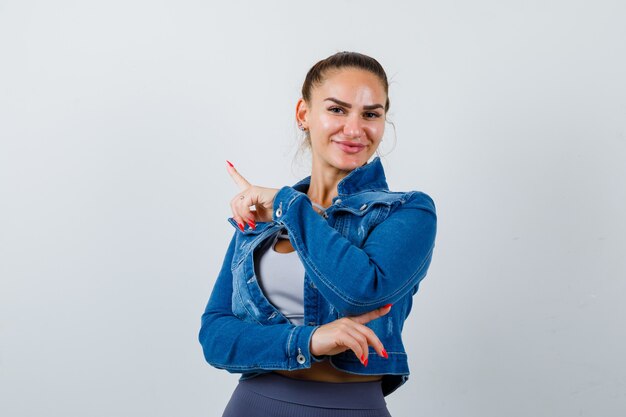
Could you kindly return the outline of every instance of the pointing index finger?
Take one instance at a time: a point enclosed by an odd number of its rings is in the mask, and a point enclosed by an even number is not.
[[[234,167],[231,163],[227,161],[227,170],[230,175],[234,181],[239,187],[242,191],[250,187],[251,185]]]

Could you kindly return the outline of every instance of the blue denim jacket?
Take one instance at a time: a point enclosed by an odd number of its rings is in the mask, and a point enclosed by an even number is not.
[[[328,358],[334,367],[348,373],[364,375],[383,374],[382,386],[385,397],[408,381],[409,367],[401,336],[404,322],[412,308],[412,299],[431,262],[436,232],[436,213],[433,201],[427,194],[418,191],[400,192],[389,191],[380,157],[375,157],[372,161],[352,171],[338,183],[338,195],[322,216],[314,210],[306,193],[310,183],[310,175],[292,186],[283,186],[275,196],[271,222],[258,222],[255,231],[247,227],[243,233],[232,217],[227,219],[235,229],[219,274],[201,320],[199,339],[207,362],[217,368],[241,374],[240,381],[274,370],[293,370],[310,368],[312,362],[326,359],[313,356],[310,352],[310,338],[317,327],[345,316],[359,315],[393,302],[390,312],[366,324],[378,336],[388,353],[388,359],[379,356],[370,345],[368,366],[364,367],[351,349]],[[292,244],[304,266],[304,325],[293,325],[263,294],[255,272],[255,249],[275,236],[283,227],[287,229]]]

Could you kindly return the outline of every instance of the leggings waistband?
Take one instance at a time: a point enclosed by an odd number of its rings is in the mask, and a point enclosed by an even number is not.
[[[377,409],[386,407],[386,403],[382,392],[381,381],[356,382],[336,383],[304,380],[287,377],[273,372],[270,372],[248,379],[239,382],[240,386],[263,396],[283,401],[305,405],[330,408],[367,409]]]

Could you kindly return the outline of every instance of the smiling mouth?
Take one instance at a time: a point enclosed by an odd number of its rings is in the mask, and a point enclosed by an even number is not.
[[[363,144],[358,143],[354,142],[353,143],[349,142],[341,142],[333,141],[341,150],[345,152],[350,154],[354,154],[359,152],[365,148],[365,145]]]

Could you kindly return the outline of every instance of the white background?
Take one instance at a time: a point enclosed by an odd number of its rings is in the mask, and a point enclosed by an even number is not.
[[[391,120],[381,150],[391,190],[422,190],[434,198],[438,212],[438,236],[432,266],[418,293],[404,332],[411,368],[410,381],[386,399],[392,416],[483,417],[618,417],[626,410],[626,280],[626,186],[626,4],[622,1],[319,1],[225,2],[195,1],[0,1],[0,416],[220,416],[239,377],[206,365],[197,338],[202,313],[220,267],[231,233],[229,201],[238,191],[224,167],[227,158],[253,183],[279,188],[308,175],[306,162],[292,162],[298,139],[293,113],[307,69],[319,60],[341,50],[359,51],[379,59],[390,77]]]

